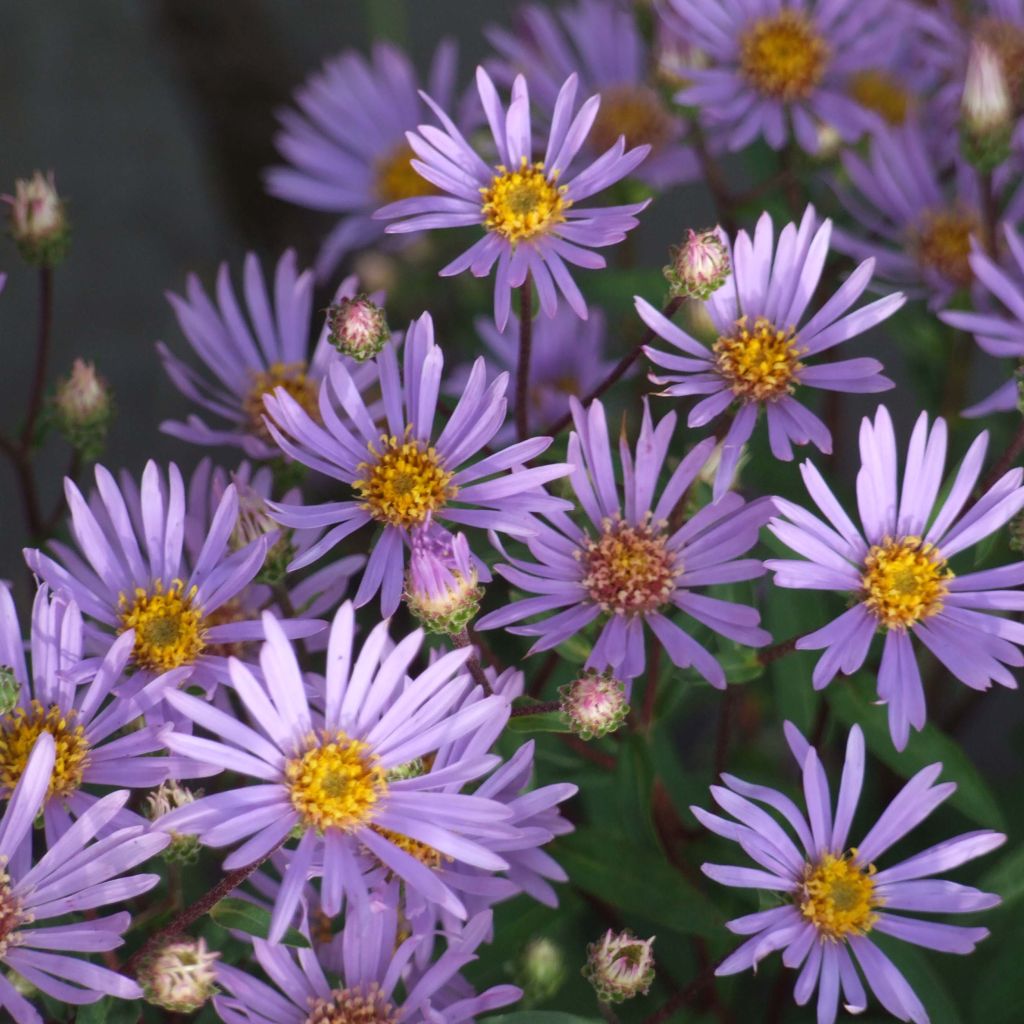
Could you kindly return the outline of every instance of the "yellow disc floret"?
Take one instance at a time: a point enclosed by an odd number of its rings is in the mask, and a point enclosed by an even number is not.
[[[182,580],[176,578],[166,590],[158,578],[150,591],[137,587],[133,596],[120,595],[120,633],[134,628],[133,660],[137,666],[159,672],[191,664],[204,652],[206,630],[202,611],[195,603],[197,587],[187,588]]]
[[[951,283],[959,287],[967,287],[974,277],[969,262],[971,248],[971,236],[980,234],[981,226],[978,217],[970,211],[961,209],[927,211],[920,219],[913,233],[912,241],[919,262],[924,268],[935,270]]]
[[[883,902],[875,895],[874,864],[864,869],[857,864],[855,850],[851,850],[849,856],[837,857],[826,853],[816,865],[806,865],[804,879],[797,896],[797,904],[803,916],[815,926],[822,937],[834,941],[844,940],[851,935],[864,935],[871,930],[878,916],[873,911]]]
[[[330,828],[352,831],[368,820],[387,788],[385,773],[367,744],[339,731],[311,737],[306,752],[286,762],[285,772],[292,804],[301,817],[303,826],[322,832]]]
[[[412,165],[415,154],[408,142],[403,141],[376,161],[374,169],[375,173],[375,189],[377,197],[383,204],[410,198],[436,194],[438,190],[430,181],[420,175]]]
[[[424,522],[429,514],[435,513],[457,495],[457,488],[451,484],[453,474],[445,470],[435,449],[409,437],[409,430],[402,441],[393,436],[381,435],[379,449],[371,443],[367,446],[372,458],[357,467],[361,475],[352,484],[363,503],[363,507],[376,521],[408,529]]]
[[[333,990],[327,998],[321,998],[312,1002],[310,1012],[302,1024],[397,1024],[400,1018],[400,1011],[384,997],[377,981],[366,987],[355,987]]]
[[[273,363],[265,370],[251,372],[251,384],[242,402],[242,408],[250,433],[270,444],[273,440],[264,422],[265,408],[263,400],[264,396],[272,393],[279,387],[284,389],[312,419],[319,422],[320,418],[318,402],[318,384],[308,376],[308,367],[304,361],[289,363]]]
[[[53,737],[55,748],[55,760],[47,793],[48,797],[67,798],[80,788],[89,755],[89,746],[83,726],[77,722],[77,712],[73,709],[66,712],[55,704],[45,708],[39,701],[33,700],[28,708],[18,707],[0,719],[0,792],[5,797],[9,797],[24,771],[35,742],[44,731]]]
[[[480,189],[486,228],[513,243],[529,240],[548,231],[565,220],[565,212],[572,204],[565,197],[565,186],[557,186],[557,171],[547,176],[543,162],[529,164],[523,156],[519,169],[510,170],[501,164],[489,187]]]
[[[954,575],[936,547],[918,537],[910,536],[894,540],[889,538],[870,548],[865,559],[862,581],[864,604],[886,629],[905,629],[941,610],[944,598],[948,591],[948,582]]]
[[[774,99],[788,101],[806,98],[812,93],[822,78],[830,57],[828,45],[805,14],[794,9],[784,9],[775,15],[757,20],[743,32],[740,41],[740,70],[744,77],[762,94]]]
[[[756,319],[751,330],[747,325],[748,318],[744,316],[737,320],[735,333],[727,337],[719,337],[713,347],[716,369],[726,381],[736,397],[746,401],[773,401],[793,391],[803,366],[799,358],[803,351],[797,346],[797,337],[793,329],[781,329],[768,319],[761,317]]]
[[[881,69],[864,69],[854,73],[848,81],[847,90],[851,98],[867,109],[876,113],[889,124],[895,126],[902,125],[906,120],[911,103],[911,95],[898,79],[889,72]]]

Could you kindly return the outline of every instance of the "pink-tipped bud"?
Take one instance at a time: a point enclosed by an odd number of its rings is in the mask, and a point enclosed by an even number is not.
[[[216,991],[214,965],[220,953],[208,950],[204,938],[194,939],[183,934],[167,940],[145,958],[138,972],[138,980],[146,1000],[152,1004],[174,1013],[192,1013],[200,1009]]]
[[[327,322],[329,341],[338,351],[358,362],[362,362],[376,355],[390,339],[390,331],[383,308],[377,305],[366,296],[361,294],[350,298],[344,298],[328,309]]]
[[[591,671],[585,671],[578,679],[559,688],[562,710],[567,717],[570,729],[584,740],[599,738],[617,730],[623,723],[629,710],[624,683],[610,674]]]
[[[65,202],[57,193],[53,173],[44,174],[37,170],[30,179],[16,179],[14,196],[6,195],[1,198],[10,205],[9,222],[10,232],[24,259],[32,265],[43,267],[53,267],[60,263],[67,251],[70,231]]]
[[[73,364],[71,373],[58,384],[54,398],[54,408],[57,427],[65,438],[88,459],[96,459],[102,451],[113,412],[113,403],[109,389],[104,379],[97,373],[93,364],[77,358]]]
[[[670,286],[671,295],[678,297],[705,300],[726,282],[730,275],[731,269],[728,250],[718,227],[699,232],[689,229],[687,237],[683,244],[670,250],[672,263],[662,271]]]
[[[982,39],[974,39],[970,49],[961,104],[961,140],[964,153],[968,160],[980,169],[988,171],[1002,163],[1009,155],[1013,124],[1013,105],[1002,60],[994,48]]]
[[[428,632],[452,636],[460,633],[477,614],[483,593],[465,536],[461,533],[454,535],[429,521],[412,534],[409,569],[406,581],[405,599],[410,611]]]
[[[592,984],[600,1000],[606,1002],[621,1002],[640,994],[646,994],[655,975],[655,965],[652,948],[655,937],[644,940],[638,938],[628,931],[618,933],[610,930],[598,941],[587,946],[587,962],[582,971],[583,975]]]

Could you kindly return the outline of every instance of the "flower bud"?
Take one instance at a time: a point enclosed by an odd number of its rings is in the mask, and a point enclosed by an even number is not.
[[[718,228],[696,232],[689,228],[686,241],[680,246],[671,248],[672,263],[663,269],[664,276],[669,283],[671,296],[705,300],[715,291],[723,285],[730,275],[730,262],[727,248]]]
[[[610,674],[586,670],[578,679],[559,688],[562,710],[567,716],[570,730],[584,740],[599,738],[618,729],[624,721],[629,711],[629,703],[625,697],[625,684]]]
[[[0,666],[0,715],[5,715],[12,711],[17,705],[20,694],[21,685],[17,679],[12,668],[8,666]]]
[[[180,935],[169,938],[144,959],[139,969],[137,977],[145,999],[152,1004],[174,1013],[191,1013],[199,1010],[216,991],[214,964],[219,956],[218,952],[208,950],[204,939]]]
[[[113,403],[109,389],[104,379],[96,373],[94,365],[79,358],[74,361],[71,373],[58,384],[53,402],[57,427],[70,444],[88,460],[93,461],[102,453],[113,412]]]
[[[57,193],[52,171],[45,176],[37,170],[30,179],[18,179],[15,183],[15,194],[1,197],[11,206],[9,217],[10,232],[23,258],[32,265],[42,267],[53,267],[61,262],[67,252],[70,230],[64,202]]]
[[[561,946],[546,937],[539,937],[530,941],[524,949],[517,965],[516,980],[523,990],[523,1004],[529,1006],[541,1003],[553,997],[561,989],[566,977],[565,957]]]
[[[1013,125],[1013,109],[1002,61],[993,47],[978,38],[971,43],[961,104],[961,142],[965,157],[982,171],[989,171],[1004,161],[1009,154]]]
[[[352,298],[344,298],[328,309],[327,322],[330,343],[340,352],[358,362],[362,362],[376,355],[390,339],[390,330],[387,323],[384,309],[373,302],[365,295],[360,294]]]
[[[647,992],[655,974],[655,966],[652,949],[655,936],[643,941],[628,931],[616,933],[610,929],[599,941],[588,945],[587,950],[588,957],[582,973],[593,986],[600,1000],[606,1002],[621,1002]]]
[[[151,821],[158,822],[162,816],[177,808],[193,803],[201,792],[196,794],[174,780],[167,780],[148,795],[145,802],[144,812]],[[172,832],[170,844],[162,851],[162,858],[169,863],[193,863],[199,858],[200,846],[198,837],[194,835],[185,835]]]
[[[291,532],[272,519],[265,498],[241,479],[233,478],[238,500],[238,517],[229,539],[229,545],[232,550],[237,551],[266,535],[277,535],[268,549],[263,566],[257,576],[257,582],[273,586],[281,582],[287,574],[287,567],[295,553]]]
[[[410,611],[429,633],[456,635],[462,631],[478,612],[484,589],[478,585],[478,574],[473,562],[465,536],[461,533],[454,535],[428,521],[425,525],[415,531],[412,537],[409,569],[406,580],[405,599]]]

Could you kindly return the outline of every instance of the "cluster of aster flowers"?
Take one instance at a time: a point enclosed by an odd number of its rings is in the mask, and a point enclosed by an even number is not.
[[[24,580],[0,583],[0,1011],[18,1024],[188,1015],[235,1024],[461,1024],[513,1005],[583,1009],[668,1021],[676,1012],[733,1016],[714,980],[752,968],[778,950],[797,1005],[817,996],[817,1024],[877,1003],[897,1020],[927,1024],[932,996],[909,981],[926,973],[891,940],[939,952],[969,954],[989,931],[911,915],[977,914],[1021,893],[1019,851],[981,888],[939,877],[1003,845],[998,803],[953,737],[975,704],[959,690],[1016,689],[1024,652],[1024,422],[1024,242],[1018,229],[1024,112],[1024,5],[1004,0],[945,6],[910,0],[567,0],[526,4],[484,31],[492,52],[463,83],[453,43],[440,41],[421,89],[412,61],[392,43],[331,57],[282,110],[266,190],[277,199],[335,215],[311,269],[289,248],[269,268],[255,253],[167,296],[182,337],[156,343],[157,357],[185,409],[159,429],[202,453],[193,469],[148,461],[139,473],[102,464],[116,409],[106,379],[84,358],[44,397],[54,277],[71,243],[66,203],[52,173],[17,182],[9,203],[11,236],[41,282],[40,367],[21,431],[0,441],[17,474],[29,533]],[[671,189],[704,185],[716,206],[717,225],[674,224],[667,260],[638,268],[633,232]],[[33,463],[53,427],[74,452],[52,515],[42,507]],[[952,803],[983,827],[912,851],[902,841],[956,793]],[[798,766],[804,809],[784,789],[742,781],[729,766],[769,771],[783,736]],[[1008,381],[972,405],[974,340],[987,356],[1013,361]],[[847,740],[835,802],[826,771],[841,733]],[[762,178],[741,188],[733,180],[739,150]],[[861,805],[888,789],[874,825],[854,821]],[[706,777],[720,814],[688,802]],[[733,843],[754,865],[710,862]],[[702,881],[762,892],[757,905]]]

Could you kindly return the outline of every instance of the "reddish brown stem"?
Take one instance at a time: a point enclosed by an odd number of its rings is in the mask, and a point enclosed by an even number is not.
[[[793,636],[786,640],[770,646],[760,649],[757,654],[757,660],[762,665],[767,665],[795,651],[797,642],[801,639],[801,634]]]

